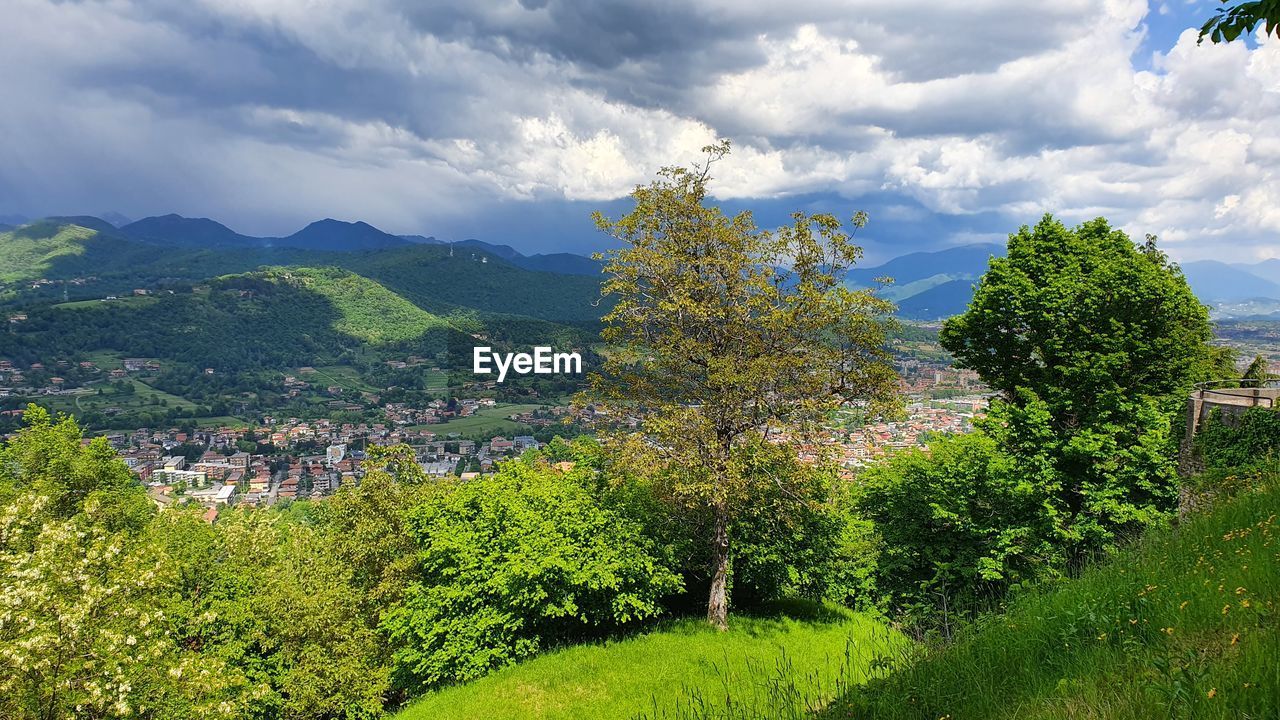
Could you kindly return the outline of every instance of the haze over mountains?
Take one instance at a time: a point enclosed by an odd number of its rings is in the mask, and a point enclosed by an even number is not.
[[[36,238],[43,232],[36,227],[72,225],[94,231],[99,243],[129,241],[128,251],[138,254],[138,243],[197,251],[243,251],[249,254],[297,251],[309,253],[375,253],[426,246],[443,247],[485,261],[488,256],[526,270],[567,275],[594,276],[600,273],[600,264],[591,258],[569,253],[525,255],[509,245],[469,239],[449,243],[427,235],[393,235],[362,221],[350,222],[325,218],[284,237],[260,237],[243,235],[214,220],[169,214],[132,221],[113,212],[100,216],[57,216],[28,223],[21,217],[0,217],[0,231]],[[912,252],[876,266],[854,268],[846,279],[852,287],[877,287],[881,278],[893,278],[881,291],[898,305],[901,317],[919,320],[938,320],[964,311],[972,295],[974,285],[986,270],[991,257],[1005,254],[1001,243],[963,245],[932,252]],[[1252,264],[1197,261],[1181,265],[1194,292],[1221,317],[1280,316],[1280,258]]]

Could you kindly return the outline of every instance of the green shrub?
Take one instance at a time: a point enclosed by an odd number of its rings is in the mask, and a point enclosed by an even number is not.
[[[386,614],[381,626],[393,643],[398,683],[412,690],[477,677],[557,644],[599,636],[659,615],[661,598],[679,589],[680,581],[638,523],[606,507],[586,486],[592,470],[581,467],[565,474],[541,462],[507,462],[498,474],[458,485],[451,491],[429,499],[410,513],[410,530],[419,549],[422,577],[408,587],[403,603]]]
[[[1227,419],[1216,409],[1196,435],[1196,447],[1208,468],[1223,468],[1249,466],[1269,456],[1280,452],[1280,411],[1254,406],[1236,418]]]
[[[874,576],[878,547],[872,523],[858,516],[852,501],[839,481],[823,472],[810,472],[809,481],[793,483],[794,492],[790,495],[775,491],[753,503],[731,527],[737,542],[732,559],[732,586],[735,600],[740,606],[756,608],[784,599],[795,598],[834,602],[853,608],[867,608],[875,605],[876,597]],[[805,493],[800,498],[793,494],[797,491]]]
[[[1043,485],[1031,481],[1026,472],[986,434],[973,432],[936,441],[929,451],[909,450],[863,472],[859,507],[873,521],[882,541],[877,573],[878,587],[900,610],[923,606],[961,611],[978,609],[1013,585],[1058,572],[1062,565],[1061,553],[1056,547],[1055,513]]]

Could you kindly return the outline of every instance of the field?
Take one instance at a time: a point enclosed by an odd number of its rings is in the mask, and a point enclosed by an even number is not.
[[[135,296],[129,295],[110,300],[102,299],[93,299],[81,300],[58,303],[51,307],[62,309],[94,308],[108,305],[129,305],[138,306],[150,304],[156,302],[156,298],[149,296]]]
[[[351,391],[376,393],[382,389],[369,384],[363,380],[357,369],[349,366],[335,365],[315,367],[313,373],[307,373],[295,369],[294,373],[303,379],[316,385],[335,385]]]
[[[1045,718],[1280,718],[1280,493],[1280,467],[1265,471],[1227,476],[1222,482],[1244,488],[1237,497],[1174,528],[1158,531],[1111,561],[1056,589],[1024,597],[1007,612],[964,633],[955,644],[934,650],[890,677],[853,691],[832,707],[830,718]]]
[[[497,720],[525,718],[542,720],[679,716],[699,699],[723,698],[727,691],[742,704],[755,707],[770,695],[768,686],[781,664],[800,676],[813,677],[815,687],[825,688],[805,698],[794,697],[795,705],[819,707],[830,699],[830,690],[838,686],[841,668],[855,668],[844,681],[862,682],[877,657],[896,653],[907,641],[870,617],[846,611],[804,607],[770,617],[733,617],[729,633],[719,633],[699,620],[675,621],[652,633],[616,642],[572,647],[514,666],[472,683],[427,694],[396,716],[394,720],[444,720],[470,718]]]
[[[39,403],[56,411],[73,412],[81,412],[116,407],[126,410],[157,406],[176,408],[183,412],[193,412],[197,406],[187,399],[158,390],[138,380],[130,378],[124,381],[131,385],[133,392],[120,392],[108,384],[94,386],[87,392],[70,395],[39,397]]]
[[[383,390],[366,382],[355,367],[341,365],[316,366],[313,373],[304,373],[296,368],[292,373],[318,385],[336,385],[351,391],[376,393]],[[448,373],[441,370],[432,370],[424,367],[419,371],[427,377],[426,388],[432,390],[439,390],[448,387]]]
[[[500,403],[492,407],[481,409],[474,415],[449,421],[445,423],[416,426],[412,429],[427,429],[439,435],[446,435],[456,433],[463,436],[504,434],[508,436],[527,433],[532,429],[528,426],[509,420],[508,416],[532,411],[544,406],[536,404],[504,404]]]

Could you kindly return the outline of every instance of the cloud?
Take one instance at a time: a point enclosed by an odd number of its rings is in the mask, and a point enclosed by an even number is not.
[[[284,233],[317,216],[361,217],[393,231],[469,236],[521,227],[515,216],[563,219],[585,202],[610,205],[664,164],[691,162],[717,136],[734,138],[735,154],[716,169],[718,195],[727,202],[773,208],[822,198],[886,208],[879,233],[940,245],[1014,228],[1050,210],[1072,221],[1104,214],[1134,233],[1159,232],[1177,257],[1249,258],[1271,255],[1280,238],[1280,177],[1280,42],[1197,47],[1193,31],[1161,39],[1148,62],[1152,28],[1176,22],[1182,4],[1111,0],[925,2],[676,0],[334,0],[59,1],[11,0],[0,62],[0,95],[0,211],[32,215],[114,208],[133,216],[172,211],[217,217],[246,232]],[[529,229],[537,249],[582,249],[594,241],[584,213],[563,227]]]

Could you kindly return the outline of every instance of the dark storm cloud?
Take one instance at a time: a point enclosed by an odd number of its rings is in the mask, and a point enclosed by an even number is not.
[[[5,7],[6,40],[0,47],[0,157],[0,213],[43,214],[118,210],[134,217],[171,211],[219,217],[244,232],[283,233],[321,215],[365,219],[394,231],[464,237],[491,232],[527,249],[584,248],[598,241],[584,215],[593,206],[609,207],[662,164],[692,161],[702,143],[730,135],[738,148],[717,186],[729,203],[779,209],[834,199],[852,206],[875,206],[893,226],[868,237],[926,244],[989,235],[995,225],[1015,226],[1047,208],[1083,215],[1101,208],[1178,241],[1231,232],[1241,248],[1260,248],[1280,222],[1267,209],[1268,165],[1280,160],[1271,146],[1279,92],[1264,81],[1276,47],[1213,49],[1194,59],[1180,50],[1134,69],[1146,6],[1141,0],[1075,0],[1031,4],[1014,0],[934,1],[564,0],[331,0],[231,0],[8,1]]]

